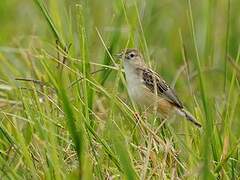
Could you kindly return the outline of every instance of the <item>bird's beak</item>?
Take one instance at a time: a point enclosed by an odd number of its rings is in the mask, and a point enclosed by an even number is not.
[[[115,57],[119,59],[122,59],[123,57],[123,52],[115,54]]]

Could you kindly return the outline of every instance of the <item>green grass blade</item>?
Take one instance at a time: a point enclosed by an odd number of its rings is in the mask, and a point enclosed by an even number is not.
[[[63,49],[67,46],[66,45],[64,41],[60,35],[60,34],[57,29],[47,9],[43,1],[44,0],[34,0],[34,1],[39,8],[43,14],[46,20],[46,21],[50,27],[53,33],[55,38],[59,41],[60,44],[62,49]]]

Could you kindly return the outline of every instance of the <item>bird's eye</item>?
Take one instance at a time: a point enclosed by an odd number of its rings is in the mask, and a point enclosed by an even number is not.
[[[136,55],[132,53],[131,53],[130,56],[130,58],[132,58]]]

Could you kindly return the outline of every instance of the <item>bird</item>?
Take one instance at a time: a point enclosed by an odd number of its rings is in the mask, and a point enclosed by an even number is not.
[[[125,49],[116,55],[117,57],[123,61],[123,66],[124,68],[127,85],[128,94],[135,104],[148,111],[152,109],[156,111],[158,115],[167,118],[173,114],[177,114],[184,117],[195,125],[200,128],[203,126],[199,123],[196,119],[189,111],[187,111],[182,102],[178,97],[175,92],[173,88],[171,88],[161,76],[146,65],[144,58],[138,49],[134,48]]]

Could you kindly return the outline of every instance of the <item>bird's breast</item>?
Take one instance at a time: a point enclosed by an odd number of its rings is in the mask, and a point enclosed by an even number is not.
[[[125,74],[126,76],[128,93],[132,100],[137,104],[141,106],[148,106],[152,104],[155,98],[156,101],[156,96],[152,93],[150,91],[144,84],[142,77],[142,75],[137,72],[136,69],[137,68],[134,68],[130,65],[125,65],[124,70],[125,68]]]

